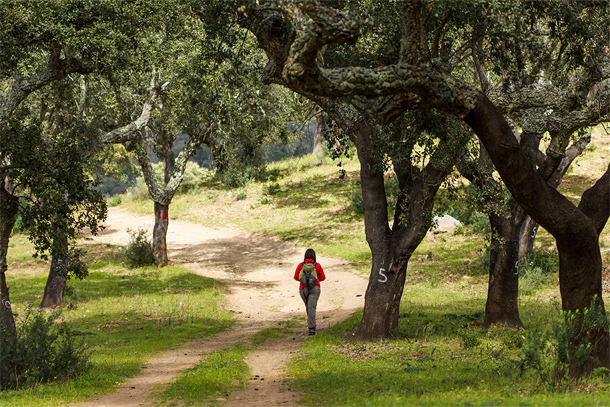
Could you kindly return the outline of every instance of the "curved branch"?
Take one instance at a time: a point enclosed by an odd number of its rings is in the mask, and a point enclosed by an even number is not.
[[[152,88],[147,99],[143,105],[142,113],[137,119],[127,125],[111,131],[100,136],[100,141],[102,144],[125,143],[142,138],[142,131],[147,125],[151,115],[156,105],[156,101],[158,97],[162,92],[165,87],[166,83],[157,83]]]
[[[58,49],[50,55],[46,67],[29,77],[22,77],[17,73],[7,94],[0,102],[0,121],[4,121],[8,119],[19,105],[33,92],[55,81],[63,79],[73,73],[78,73],[85,75],[92,73],[96,67],[94,62],[79,59],[74,57],[60,58]]]

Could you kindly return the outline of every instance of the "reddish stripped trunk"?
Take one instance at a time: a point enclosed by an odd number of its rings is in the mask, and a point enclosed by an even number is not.
[[[159,266],[166,266],[169,262],[167,251],[166,237],[169,223],[169,217],[168,213],[169,205],[163,205],[156,202],[154,204],[154,209],[155,223],[153,231],[153,240],[152,244],[155,257]]]

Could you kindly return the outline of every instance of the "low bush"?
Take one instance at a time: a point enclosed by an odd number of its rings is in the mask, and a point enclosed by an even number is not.
[[[139,229],[135,231],[128,229],[131,239],[127,247],[123,251],[124,257],[125,255],[127,265],[132,268],[146,266],[156,264],[156,260],[151,242],[147,238],[147,232],[143,229]]]
[[[596,299],[594,299],[591,306],[580,314],[569,312],[564,312],[560,322],[551,325],[539,324],[535,325],[526,331],[524,338],[523,352],[518,364],[522,376],[526,372],[533,372],[541,384],[552,390],[563,390],[571,380],[568,374],[571,365],[578,366],[592,361],[590,336],[593,331],[600,328],[608,332],[610,325],[610,321],[603,311],[595,305]],[[607,368],[600,368],[596,370],[602,374],[607,374]]]
[[[111,207],[119,206],[122,202],[122,197],[119,195],[114,195],[108,199],[108,206]]]
[[[276,195],[277,193],[281,191],[281,187],[278,183],[274,182],[270,182],[272,183],[267,183],[263,185],[262,190],[263,195],[270,196]]]
[[[45,317],[41,312],[28,311],[23,321],[18,324],[16,335],[10,335],[3,331],[0,337],[0,389],[17,389],[48,382],[69,380],[90,369],[89,356],[86,346],[76,339],[77,333],[69,328],[65,322],[57,323],[61,312],[55,312]]]
[[[547,274],[554,274],[558,272],[559,268],[559,259],[557,251],[555,249],[551,250],[545,250],[541,249],[539,250],[534,250],[528,258],[526,263],[527,267],[534,268],[539,267],[542,273]]]

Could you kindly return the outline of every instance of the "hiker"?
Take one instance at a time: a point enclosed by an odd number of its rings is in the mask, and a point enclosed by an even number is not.
[[[316,255],[314,250],[310,248],[305,251],[304,261],[297,266],[296,271],[294,275],[294,279],[300,282],[299,291],[301,297],[306,306],[309,335],[314,335],[317,333],[316,328],[316,310],[317,304],[320,294],[320,281],[325,281],[325,275],[322,266],[316,262]],[[309,276],[310,282],[306,281]]]

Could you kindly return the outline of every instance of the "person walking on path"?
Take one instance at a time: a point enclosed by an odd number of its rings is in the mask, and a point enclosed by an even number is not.
[[[316,255],[314,250],[310,248],[306,250],[304,257],[304,261],[297,266],[294,276],[294,279],[300,282],[299,291],[301,297],[306,307],[309,335],[314,335],[317,333],[316,328],[316,311],[317,303],[321,293],[320,282],[325,280],[325,275],[322,266],[316,262]],[[316,279],[314,287],[309,288],[303,279],[304,274],[308,274],[309,272]]]

